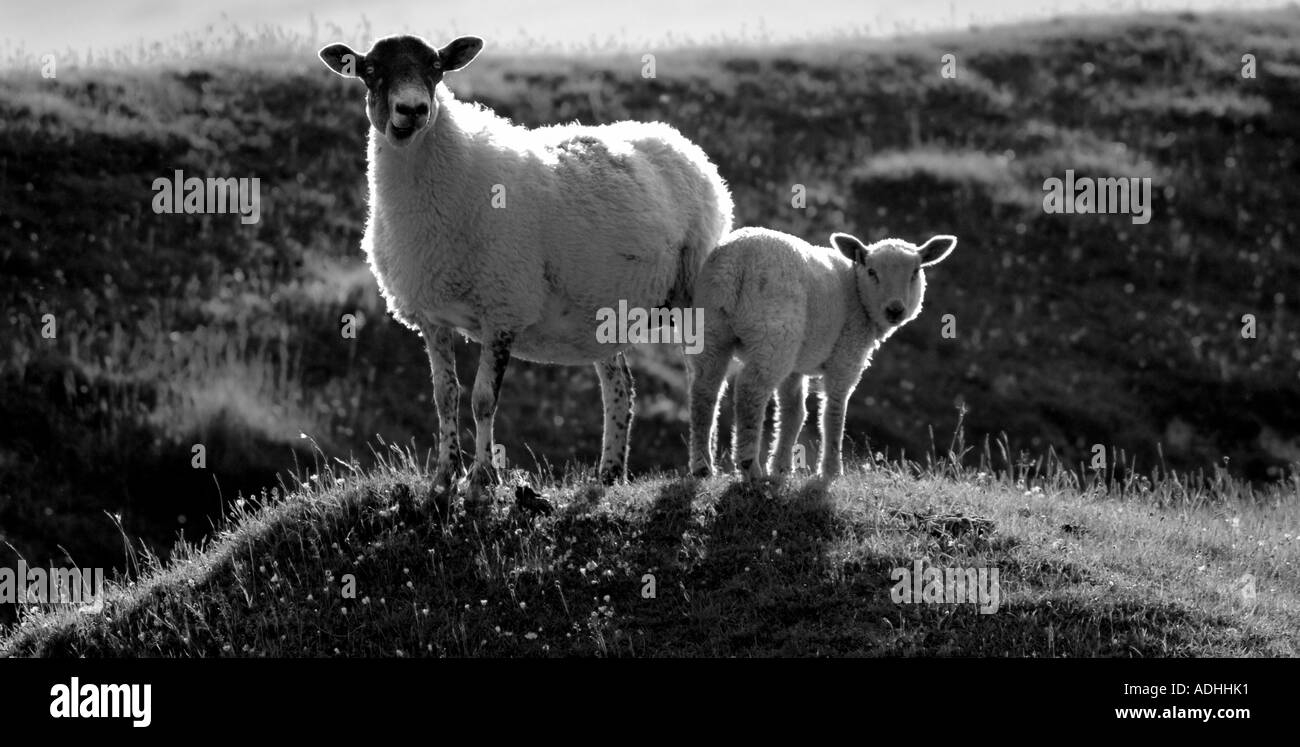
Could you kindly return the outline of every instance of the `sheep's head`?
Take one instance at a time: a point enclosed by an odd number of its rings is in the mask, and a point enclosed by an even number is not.
[[[859,297],[871,318],[883,327],[895,328],[915,318],[920,312],[926,285],[924,268],[939,263],[956,247],[957,238],[949,235],[936,235],[919,247],[899,239],[885,239],[867,246],[850,234],[836,233],[831,236],[831,244],[853,262]]]
[[[326,65],[338,75],[361,79],[366,85],[367,114],[372,126],[395,147],[402,148],[416,141],[421,134],[432,125],[438,115],[438,103],[434,95],[435,88],[446,72],[462,69],[470,63],[482,48],[483,41],[476,37],[459,37],[440,49],[434,49],[419,37],[405,35],[380,38],[364,56],[339,42],[320,49],[319,55]]]

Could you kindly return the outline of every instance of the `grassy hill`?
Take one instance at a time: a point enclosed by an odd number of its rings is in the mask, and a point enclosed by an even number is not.
[[[416,454],[393,447],[370,475],[326,466],[289,497],[239,508],[205,551],[181,546],[169,565],[150,564],[140,581],[115,588],[101,609],[30,614],[0,642],[0,656],[598,656],[949,655],[996,656],[1300,656],[1300,538],[1294,534],[1300,484],[1250,500],[1228,479],[1205,491],[1174,483],[1079,484],[1069,472],[959,469],[951,458],[926,470],[896,463],[865,463],[829,489],[807,478],[750,489],[723,477],[703,481],[658,475],[606,492],[572,480],[546,486],[558,510],[542,518],[517,510],[504,487],[492,514],[440,522],[421,499],[428,480]],[[980,615],[973,605],[894,604],[892,571],[923,558],[939,567],[998,568],[998,610]]]
[[[1268,494],[1294,496],[1288,465],[1300,461],[1300,264],[1294,206],[1300,198],[1300,11],[1235,15],[1141,16],[818,47],[659,50],[656,79],[641,78],[641,52],[586,58],[513,58],[488,51],[452,83],[460,94],[526,125],[656,118],[673,123],[710,153],[735,192],[738,225],[765,225],[819,240],[840,229],[866,238],[956,233],[960,249],[932,275],[925,313],[882,349],[849,408],[848,434],[857,454],[924,455],[937,434],[954,432],[961,409],[972,442],[996,439],[1003,463],[1028,471],[1049,454],[1075,467],[1100,443],[1124,465],[1118,479],[1153,476],[1156,491],[1179,469],[1187,490],[1204,490],[1225,511],[1255,511],[1258,498],[1219,495],[1218,468]],[[425,356],[417,337],[388,319],[358,248],[364,216],[364,119],[359,92],[298,49],[289,65],[221,53],[146,69],[63,70],[52,81],[25,67],[0,78],[0,423],[0,558],[125,568],[115,514],[127,534],[165,558],[177,533],[197,542],[221,524],[237,495],[255,496],[322,452],[372,470],[375,436],[408,447],[421,465],[432,445],[433,415]],[[882,568],[902,551],[844,540],[887,530],[884,508],[957,495],[1032,546],[1077,542],[1104,556],[1101,537],[1131,537],[1123,505],[1067,492],[1098,532],[1068,539],[1004,511],[1008,492],[935,477],[885,490],[874,474],[809,500],[751,504],[724,481],[708,483],[679,522],[697,528],[682,560],[691,583],[746,584],[709,575],[715,546],[741,558],[758,539],[739,519],[808,527],[799,573],[773,585],[795,605],[814,578],[845,615],[865,598],[821,554],[821,543],[848,542]],[[631,467],[640,479],[588,518],[550,520],[595,542],[662,530],[651,507],[693,490],[659,474],[685,465],[685,401],[676,351],[645,347],[634,359],[639,394]],[[598,387],[592,370],[516,365],[507,376],[496,434],[514,463],[553,481],[588,466],[599,453]],[[347,494],[287,500],[255,521],[301,534],[357,531],[381,541],[385,524],[348,526],[389,506],[396,481],[421,494],[419,471],[382,471]],[[1071,168],[1084,175],[1152,177],[1155,217],[1143,226],[1124,216],[1049,216],[1041,210],[1042,181]],[[150,211],[152,179],[179,169],[193,175],[261,178],[262,222],[243,227],[234,216],[159,216]],[[181,577],[204,567],[204,595],[245,573],[217,551],[178,559]],[[434,532],[416,512],[408,549],[468,535]],[[1296,534],[1294,498],[1278,499],[1273,531]],[[444,651],[473,651],[474,641],[438,635],[427,641]],[[1237,643],[1209,636],[1184,651],[1231,650]],[[355,341],[338,335],[343,313],[363,320]],[[462,381],[469,382],[477,347],[459,350]],[[941,56],[956,55],[957,78],[940,76]],[[1137,590],[1164,587],[1128,566]],[[1257,78],[1241,77],[1243,54],[1257,57]],[[1185,539],[1170,538],[1156,554],[1180,555]],[[1240,335],[1244,313],[1257,317],[1257,337]],[[57,338],[41,337],[43,315],[57,320]],[[191,467],[193,445],[206,447],[206,468]],[[1223,574],[1250,564],[1227,551]],[[956,319],[956,339],[941,336],[946,314]],[[806,188],[807,207],[791,206],[795,186]],[[267,552],[288,552],[269,528]],[[443,553],[474,563],[469,546]]]

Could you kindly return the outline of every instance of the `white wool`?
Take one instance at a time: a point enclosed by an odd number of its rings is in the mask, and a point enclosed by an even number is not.
[[[899,239],[885,239],[868,247],[841,233],[832,237],[840,248],[815,247],[796,237],[768,229],[743,228],[729,234],[707,260],[696,285],[696,302],[704,311],[704,352],[690,359],[694,379],[691,394],[691,471],[704,475],[712,471],[712,445],[717,403],[728,362],[733,355],[745,364],[737,377],[735,462],[750,477],[762,476],[757,447],[767,402],[778,387],[780,431],[772,455],[772,471],[789,470],[791,452],[805,413],[803,402],[807,377],[822,377],[824,386],[821,472],[832,477],[842,469],[840,445],[845,405],[874,352],[893,332],[919,314],[925,290],[924,264],[940,262],[957,242],[952,236],[937,236],[920,248]],[[844,255],[844,249],[864,259],[855,262]],[[889,319],[890,306],[898,316]]]
[[[531,129],[515,126],[484,107],[458,101],[441,82],[436,89],[436,118],[417,142],[397,150],[372,128],[369,145],[370,214],[363,246],[392,314],[413,329],[424,323],[457,328],[476,340],[484,329],[516,331],[512,355],[540,362],[579,364],[611,358],[621,348],[597,341],[597,310],[624,301],[630,306],[689,305],[696,275],[709,252],[730,228],[732,205],[726,186],[703,151],[667,124],[626,122],[597,126],[564,125]],[[504,195],[505,208],[493,208],[493,198]]]

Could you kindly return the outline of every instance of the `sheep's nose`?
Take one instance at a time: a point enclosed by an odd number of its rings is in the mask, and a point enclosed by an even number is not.
[[[891,323],[895,323],[902,319],[904,312],[904,307],[902,303],[898,301],[894,301],[887,305],[885,312],[887,318]]]
[[[429,109],[428,104],[423,102],[417,104],[399,103],[395,104],[394,109],[397,114],[410,118],[418,119],[427,116]]]

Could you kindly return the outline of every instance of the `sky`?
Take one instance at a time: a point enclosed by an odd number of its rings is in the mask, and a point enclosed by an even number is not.
[[[0,38],[7,46],[38,54],[70,48],[107,50],[172,39],[185,33],[202,34],[211,25],[249,29],[270,25],[310,34],[314,17],[323,31],[332,23],[345,31],[359,32],[363,15],[379,35],[406,31],[437,39],[469,32],[493,40],[496,45],[523,52],[540,47],[576,48],[587,45],[592,38],[630,48],[667,41],[704,42],[721,38],[796,42],[844,32],[891,35],[898,33],[954,29],[1080,13],[1132,12],[1138,10],[1203,10],[1225,7],[1225,0],[637,0],[553,0],[549,2],[518,0],[232,0],[211,3],[186,0],[5,0],[0,11]],[[1273,7],[1285,4],[1275,0],[1232,0],[1233,7]]]

